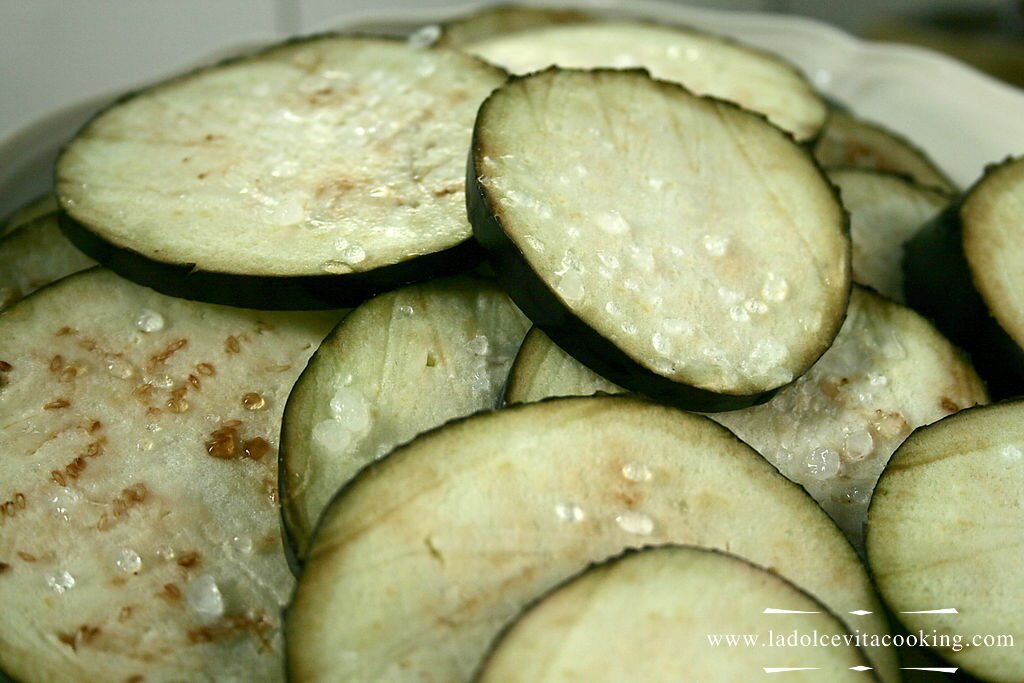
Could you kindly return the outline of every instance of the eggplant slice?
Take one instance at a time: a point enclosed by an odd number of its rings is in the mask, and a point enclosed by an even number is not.
[[[0,238],[0,311],[8,307],[37,289],[68,275],[94,266],[95,262],[73,246],[61,232],[56,212],[33,219]]]
[[[582,69],[605,68],[643,68],[657,78],[681,84],[696,94],[713,96],[762,114],[802,142],[813,140],[819,134],[827,119],[827,108],[823,100],[796,67],[776,55],[726,39],[687,28],[628,21],[582,21],[575,23],[549,21],[535,28],[521,30],[509,21],[509,32],[482,38],[474,42],[462,42],[461,49],[516,74],[525,74],[553,66]]]
[[[855,282],[869,286],[894,301],[903,301],[903,281],[902,268],[903,246],[922,226],[935,218],[950,202],[949,196],[939,191],[919,185],[905,176],[862,169],[845,168],[829,171],[829,178],[839,189],[844,206],[850,214],[852,249],[852,274]]]
[[[914,432],[893,456],[881,478],[869,512],[867,528],[867,558],[879,589],[889,606],[912,632],[958,634],[968,642],[975,636],[1012,635],[1017,647],[973,646],[957,652],[947,647],[935,648],[947,661],[988,682],[1018,682],[1024,669],[1024,651],[1018,645],[1024,638],[1024,620],[1019,597],[1024,589],[1024,552],[1020,541],[1024,518],[1024,401],[1012,401],[966,411]],[[955,613],[912,613],[954,607]]]
[[[857,546],[861,545],[862,527],[873,487],[888,458],[913,429],[967,407],[988,401],[984,386],[963,356],[925,320],[910,310],[863,289],[855,288],[847,321],[831,349],[805,375],[762,406],[710,416],[759,451],[788,478],[800,484],[824,507]],[[615,387],[569,357],[540,332],[530,332],[514,364],[506,394],[508,402],[535,401],[549,396],[586,395],[601,391],[615,391]]]
[[[592,15],[583,11],[567,8],[554,8],[513,5],[498,5],[484,8],[473,13],[443,24],[436,45],[447,47],[472,49],[479,42],[509,35],[514,32],[560,25],[581,23],[597,19]]]
[[[506,78],[501,70],[454,50],[418,48],[396,39],[320,36],[291,42],[165,82],[118,102],[84,127],[57,161],[57,188],[68,234],[81,249],[126,277],[167,293],[202,300],[261,308],[311,308],[353,304],[381,290],[410,281],[472,268],[479,259],[464,212],[465,157],[478,104]]]
[[[765,405],[733,413],[714,415],[715,419],[750,444],[791,479],[804,486],[857,545],[861,545],[863,524],[873,488],[890,455],[914,428],[932,422],[964,408],[988,401],[984,386],[970,364],[951,343],[915,312],[863,289],[855,288],[847,320],[834,345],[811,370]]]
[[[16,680],[101,682],[134,680],[277,681],[283,677],[279,611],[294,585],[282,548],[276,498],[276,443],[281,414],[290,385],[339,314],[244,311],[165,297],[100,269],[90,269],[46,287],[0,314],[0,434],[3,444],[0,473],[0,668]]]
[[[802,669],[788,672],[785,681],[855,683],[878,681],[847,627],[818,600],[776,574],[732,555],[690,546],[663,546],[634,551],[586,570],[526,610],[497,640],[475,681],[479,683],[619,683],[630,680],[646,683],[678,683],[684,680],[717,683],[758,680],[768,666],[788,665]],[[766,654],[765,647],[778,635],[796,632],[815,633],[823,640],[839,643],[838,647],[797,646]],[[758,639],[759,646],[712,645],[710,637],[720,634],[733,634],[739,630]],[[795,613],[766,613],[767,608],[791,610]]]
[[[490,254],[500,281],[526,315],[573,356],[615,383],[691,410],[728,410],[759,403],[804,372],[830,345],[841,324],[848,303],[850,248],[846,217],[834,189],[806,152],[764,119],[724,102],[695,96],[677,85],[651,79],[642,71],[579,71],[551,69],[511,81],[486,100],[477,118],[467,190],[470,216],[478,240]]]
[[[51,213],[55,212],[58,208],[55,195],[48,193],[25,204],[9,214],[0,221],[0,237],[5,236],[19,227]]]
[[[504,402],[510,404],[536,402],[549,397],[562,396],[587,396],[599,393],[615,394],[624,392],[622,388],[605,379],[577,361],[560,348],[539,328],[533,327],[526,335],[511,367],[505,389]]]
[[[590,564],[646,544],[682,543],[724,549],[774,570],[818,597],[853,627],[877,635],[887,627],[869,580],[853,548],[813,500],[729,432],[703,417],[627,397],[591,397],[553,400],[478,414],[423,435],[367,468],[338,494],[322,516],[286,619],[288,672],[293,682],[344,680],[353,683],[389,681],[468,681],[494,636],[526,605]],[[889,681],[898,679],[893,651],[875,648],[868,655]],[[851,610],[868,610],[870,614],[850,615]]]
[[[861,119],[840,110],[832,109],[829,113],[826,125],[814,148],[815,156],[824,167],[855,167],[907,175],[919,184],[948,193],[960,192],[954,182],[929,158],[925,152],[904,137],[878,124]]]
[[[529,323],[494,282],[473,278],[457,278],[412,286],[374,298],[353,311],[322,344],[294,388],[285,411],[282,438],[281,505],[286,531],[297,560],[304,559],[317,519],[335,492],[363,467],[418,434],[447,421],[498,405],[509,369]]]
[[[934,320],[939,328],[955,342],[967,350],[996,399],[1024,394],[1024,200],[1024,156],[988,168],[983,176],[962,199],[920,230],[906,245],[904,263],[906,299],[909,304]]]

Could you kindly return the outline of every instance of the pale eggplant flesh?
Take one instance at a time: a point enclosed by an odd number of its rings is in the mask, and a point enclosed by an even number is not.
[[[295,583],[286,563],[279,527],[276,453],[281,413],[292,382],[339,314],[246,311],[170,298],[95,268],[58,280],[0,313],[0,579],[0,668],[15,680],[103,682],[128,680],[283,681],[281,611]]]
[[[780,634],[815,632],[836,647],[796,646],[785,650],[786,663],[801,665],[788,673],[785,679],[810,683],[826,680],[838,682],[879,681],[852,633],[824,604],[780,576],[735,556],[695,546],[648,546],[591,567],[531,605],[510,624],[496,640],[475,679],[476,683],[618,683],[622,681],[673,683],[684,681],[715,683],[755,680],[766,673],[765,664],[779,664],[763,650]],[[744,637],[757,645],[733,647],[712,641],[736,630],[739,623],[745,631]]]

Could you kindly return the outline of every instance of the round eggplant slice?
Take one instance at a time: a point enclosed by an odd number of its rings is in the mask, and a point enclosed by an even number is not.
[[[168,293],[195,299],[261,308],[311,308],[354,304],[382,289],[451,271],[469,270],[479,261],[465,214],[464,179],[473,118],[481,101],[506,78],[503,71],[455,50],[417,48],[397,40],[321,35],[284,44],[162,83],[118,102],[83,127],[56,164],[57,188],[68,234],[81,249],[124,276]]]
[[[829,113],[826,125],[814,148],[814,155],[824,167],[856,167],[906,175],[921,185],[949,193],[960,191],[944,172],[919,148],[904,137],[877,124],[856,117],[840,110],[832,109]]]
[[[499,278],[523,312],[570,354],[615,383],[688,409],[728,410],[760,402],[804,372],[830,345],[841,324],[848,303],[850,248],[846,217],[833,187],[804,150],[764,119],[724,102],[695,96],[675,84],[654,80],[641,71],[579,71],[551,69],[512,81],[488,98],[477,117],[467,191],[470,217],[478,240],[490,253]]]
[[[568,24],[574,24],[594,20],[593,16],[583,11],[566,8],[553,8],[512,5],[500,5],[489,7],[441,25],[441,33],[435,44],[446,47],[465,48],[472,52],[477,43],[525,30]]]
[[[861,546],[862,527],[873,487],[888,458],[913,429],[970,406],[988,401],[984,388],[968,361],[928,323],[911,310],[855,287],[848,317],[833,347],[803,376],[764,405],[710,416],[755,448],[790,479],[802,485],[828,511],[856,545]],[[569,357],[541,333],[530,332],[515,362],[506,393],[508,402],[535,401],[549,396],[588,395],[598,391],[615,392],[615,387]]]
[[[0,511],[0,668],[19,681],[227,680],[276,681],[283,677],[279,611],[294,586],[281,543],[276,497],[276,443],[282,409],[291,384],[338,314],[243,311],[165,297],[100,269],[90,269],[47,286],[0,314]]]
[[[622,393],[622,388],[598,375],[563,351],[539,328],[533,327],[525,337],[512,365],[505,388],[504,402],[510,404],[536,402],[548,397],[561,396],[587,396],[599,393]]]
[[[523,607],[590,564],[646,544],[681,543],[724,549],[774,570],[808,590],[865,633],[883,633],[887,626],[866,574],[852,547],[812,499],[726,430],[700,416],[627,397],[556,399],[477,415],[427,433],[363,470],[330,504],[321,519],[285,622],[288,671],[292,681],[468,681],[493,638]],[[890,681],[896,678],[894,653],[876,647],[869,655]],[[851,617],[850,610],[868,610],[872,614]]]
[[[802,142],[816,138],[827,118],[827,106],[806,79],[795,67],[778,56],[693,29],[627,21],[591,21],[562,25],[549,25],[497,35],[461,45],[461,49],[517,74],[526,74],[552,66],[581,69],[606,68],[643,68],[657,78],[681,84],[694,93],[723,99],[760,113]]]
[[[617,683],[624,681],[675,683],[686,681],[721,683],[756,680],[775,666],[799,667],[787,673],[786,681],[818,682],[824,680],[855,683],[879,680],[847,627],[818,600],[776,574],[731,555],[690,546],[660,546],[632,552],[590,568],[528,608],[497,640],[475,681],[479,683]],[[794,632],[816,633],[815,645],[797,646],[765,655],[780,633],[788,636]],[[733,634],[740,627],[752,644],[731,648],[719,634]]]
[[[879,482],[869,513],[866,534],[868,563],[885,601],[911,632],[958,634],[967,644],[977,637],[1010,635],[1017,644],[1024,638],[1024,620],[1019,597],[1024,590],[1024,554],[1020,541],[1024,515],[1024,401],[1012,401],[965,411],[914,432],[893,456]],[[980,642],[956,651],[951,647],[934,648],[951,663],[987,682],[1018,682],[1024,669],[1024,650]]]
[[[922,226],[932,220],[949,204],[950,198],[942,192],[919,185],[905,176],[862,169],[847,169],[830,170],[829,178],[839,189],[844,206],[850,214],[852,249],[852,274],[855,282],[871,287],[885,296],[896,301],[903,300],[903,281],[902,268],[903,246]]]
[[[56,213],[50,213],[20,226],[0,239],[0,311],[8,307],[37,289],[68,275],[95,265],[94,261],[75,248],[64,236],[60,229]]]
[[[316,521],[334,493],[367,464],[418,434],[452,419],[498,405],[511,362],[530,323],[494,283],[476,278],[456,278],[407,287],[372,299],[353,311],[322,344],[293,390],[286,408],[282,433],[281,505],[286,531],[297,560],[304,559]]]
[[[27,203],[0,220],[0,237],[5,236],[19,227],[58,210],[56,198],[53,194],[46,194]]]
[[[996,399],[1024,394],[1024,225],[1024,156],[991,167],[960,201],[923,228],[906,245],[903,265],[907,303],[934,320],[939,328],[955,342],[967,350]]]

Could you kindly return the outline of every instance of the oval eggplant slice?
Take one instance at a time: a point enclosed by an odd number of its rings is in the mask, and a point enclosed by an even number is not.
[[[826,125],[814,148],[815,156],[824,167],[856,167],[907,175],[921,185],[949,193],[960,191],[944,172],[919,148],[904,137],[877,124],[856,117],[840,110],[832,109],[829,113]]]
[[[109,271],[94,269],[65,278],[0,313],[0,431],[3,447],[0,463],[0,667],[15,679],[29,681],[221,680],[274,681],[283,678],[279,611],[294,584],[282,548],[276,499],[276,438],[285,398],[300,369],[337,316],[333,313],[273,313],[238,310],[169,298],[121,279]]]
[[[285,411],[282,438],[281,506],[286,531],[297,560],[304,558],[316,522],[335,492],[366,465],[419,433],[455,418],[498,405],[510,365],[529,323],[494,283],[474,278],[459,278],[412,286],[374,298],[353,311],[323,343],[294,388]]]
[[[865,656],[844,624],[815,598],[774,573],[732,555],[689,546],[663,546],[634,551],[586,570],[526,610],[496,642],[476,679],[477,683],[618,683],[624,681],[675,683],[682,681],[725,683],[755,680],[767,672],[766,665],[788,665],[800,668],[787,673],[786,681],[818,682],[824,679],[837,682],[877,681]],[[792,632],[815,633],[821,642],[836,643],[836,647],[798,646],[765,655],[780,633],[789,636]],[[752,642],[731,648],[720,634],[734,634],[739,627]],[[770,614],[769,608],[793,612]]]
[[[987,400],[985,389],[969,363],[934,328],[914,312],[860,288],[855,288],[847,321],[831,349],[803,377],[762,406],[710,416],[758,450],[787,477],[805,487],[859,547],[862,536],[862,526],[873,487],[889,456],[914,428]],[[534,401],[550,396],[584,395],[617,389],[568,356],[540,332],[530,332],[515,362],[506,393],[508,401]]]
[[[839,188],[842,201],[850,216],[852,248],[852,274],[855,282],[871,287],[885,296],[896,301],[903,301],[902,257],[904,243],[949,204],[950,198],[942,192],[919,185],[907,177],[863,169],[847,169],[830,170],[829,178]]]
[[[959,635],[968,643],[975,637],[1011,635],[1018,644],[1024,637],[1024,624],[1019,597],[1024,590],[1024,556],[1020,540],[1024,517],[1024,401],[1013,401],[965,411],[914,432],[893,456],[879,482],[869,513],[866,534],[868,564],[887,603],[911,631]],[[1018,682],[1024,667],[1024,651],[1019,647],[967,646],[958,652],[947,646],[935,648],[945,659],[987,682]],[[945,608],[956,608],[954,613],[918,613]]]
[[[464,175],[473,119],[480,102],[506,78],[501,70],[453,50],[414,48],[398,40],[321,36],[289,43],[168,81],[119,102],[88,123],[63,153],[57,164],[57,190],[66,215],[65,230],[80,248],[123,275],[167,293],[202,300],[261,308],[311,308],[354,304],[379,290],[450,271],[469,270],[478,260],[464,208]]]
[[[515,32],[564,24],[574,24],[594,20],[593,16],[583,11],[567,8],[552,8],[515,5],[499,5],[486,8],[443,24],[436,45],[457,48],[466,48],[472,53],[474,45],[482,41],[508,35]]]
[[[50,213],[20,226],[0,239],[0,311],[8,307],[37,289],[68,275],[96,265],[94,261],[75,248],[61,232],[56,213]]]
[[[727,431],[705,418],[627,397],[596,397],[551,400],[477,415],[425,434],[369,467],[340,492],[323,514],[286,620],[288,670],[292,681],[467,681],[496,633],[528,603],[592,563],[647,544],[682,543],[726,549],[797,582],[840,614],[860,608],[873,614],[846,620],[868,634],[887,629],[866,574],[850,544],[810,497]],[[895,679],[893,652],[876,649],[869,656]]]
[[[643,68],[657,78],[681,84],[694,93],[723,99],[760,113],[801,141],[813,140],[823,128],[827,115],[827,106],[799,70],[778,56],[729,40],[690,29],[627,21],[593,21],[564,25],[550,25],[498,35],[461,45],[461,49],[517,74],[525,74],[553,66],[582,69],[603,68]]]
[[[906,245],[903,267],[907,303],[936,321],[937,326],[955,342],[967,350],[996,399],[1024,394],[1024,271],[1021,266],[1024,255],[1024,156],[988,168],[985,174],[960,201],[923,228]]]
[[[0,223],[0,237],[5,236],[19,227],[58,210],[56,198],[53,194],[48,193],[29,202],[7,215]]]
[[[723,410],[752,406],[804,372],[829,347],[842,321],[848,301],[850,249],[846,218],[833,187],[803,149],[762,118],[723,102],[694,96],[675,84],[653,80],[641,71],[548,71],[516,79],[495,92],[481,108],[476,124],[467,191],[470,217],[478,240],[489,252],[501,281],[524,313],[573,356],[615,383],[688,409]]]
[[[599,393],[623,393],[623,389],[605,379],[577,361],[557,346],[538,327],[532,327],[526,336],[521,345],[510,370],[503,400],[508,404],[536,402],[548,397],[563,396],[587,396]]]

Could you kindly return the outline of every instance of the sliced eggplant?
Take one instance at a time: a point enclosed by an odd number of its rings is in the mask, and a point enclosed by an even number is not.
[[[906,138],[875,123],[858,118],[849,113],[833,108],[829,113],[824,129],[814,148],[814,155],[824,167],[857,167],[907,175],[920,184],[950,193],[955,193],[959,190],[949,177],[928,157],[926,153]]]
[[[924,227],[906,245],[903,265],[906,299],[909,304],[934,320],[939,328],[952,340],[967,350],[996,399],[1024,393],[1024,156],[988,168],[984,175],[961,200]]]
[[[477,415],[427,433],[365,469],[339,493],[322,515],[286,621],[288,671],[292,681],[467,681],[493,638],[524,606],[590,564],[646,544],[684,543],[726,550],[774,570],[817,596],[849,624],[867,633],[882,634],[887,625],[854,549],[812,499],[726,430],[701,416],[627,397],[606,396],[545,401]],[[897,677],[893,652],[876,647],[868,655],[889,681]],[[852,616],[850,610],[868,610],[871,614]]]
[[[902,268],[903,246],[922,226],[936,217],[950,202],[949,196],[939,191],[919,185],[905,176],[862,169],[845,168],[829,171],[829,178],[839,189],[844,206],[850,214],[852,249],[852,274],[855,282],[869,286],[889,298],[900,302],[903,298],[903,281]]]
[[[455,50],[417,48],[398,40],[337,36],[318,36],[284,44],[165,82],[116,103],[84,126],[57,162],[57,187],[68,235],[81,249],[124,276],[167,293],[195,299],[260,308],[311,308],[354,304],[381,289],[451,271],[468,270],[479,261],[464,210],[465,156],[477,107],[490,91],[506,79],[503,71]]]
[[[825,103],[798,69],[778,56],[726,39],[687,28],[628,21],[589,21],[560,24],[548,21],[546,25],[484,37],[475,42],[464,42],[460,48],[516,74],[525,74],[553,66],[584,69],[601,68],[643,68],[657,78],[681,84],[694,93],[724,99],[760,113],[802,142],[815,139],[824,125],[828,112]]]
[[[371,299],[348,316],[322,344],[293,390],[287,406],[282,429],[281,504],[286,531],[297,560],[305,556],[316,521],[335,492],[367,464],[418,434],[455,418],[498,406],[511,362],[530,324],[495,283],[475,278],[457,278],[408,287]]]
[[[508,35],[515,32],[564,24],[574,24],[594,20],[593,16],[583,11],[567,8],[555,8],[514,5],[498,5],[485,8],[444,24],[436,44],[447,47],[462,48],[467,47],[471,52],[476,43]]]
[[[880,479],[868,516],[866,534],[868,562],[885,601],[910,631],[946,635],[948,640],[933,647],[947,661],[988,682],[1018,682],[1024,669],[1024,652],[1019,645],[1024,636],[1024,623],[1019,596],[1024,592],[1023,556],[1020,540],[1024,519],[1024,401],[1012,401],[965,411],[920,429],[910,436],[893,456]],[[984,638],[1011,635],[1011,644],[985,643]],[[958,652],[951,647],[950,633],[962,638]]]
[[[46,194],[27,203],[0,220],[0,237],[4,236],[21,226],[53,212],[58,209],[55,194]]]
[[[711,416],[759,451],[787,477],[805,487],[859,547],[863,523],[873,487],[889,456],[913,429],[967,407],[988,401],[985,389],[969,363],[932,326],[914,312],[860,288],[855,288],[847,321],[831,349],[802,377],[763,406]],[[568,356],[542,334],[530,332],[514,365],[507,391],[509,402],[538,400],[548,396],[584,395],[617,389]]]
[[[572,355],[614,383],[689,409],[728,410],[759,403],[804,372],[830,345],[841,324],[848,301],[850,248],[846,217],[834,189],[810,157],[784,133],[757,116],[724,102],[695,96],[675,84],[654,80],[642,71],[578,71],[553,69],[514,80],[494,93],[481,108],[476,122],[467,191],[470,218],[478,241],[488,250],[501,282],[527,316]]]
[[[0,314],[0,606],[0,668],[16,680],[101,682],[134,680],[277,681],[283,677],[279,608],[288,600],[293,584],[282,547],[277,508],[276,445],[281,413],[291,384],[338,314],[243,311],[165,297],[101,269],[90,269],[47,286]]]
[[[855,287],[848,318],[834,345],[811,370],[765,405],[734,413],[718,414],[713,417],[750,444],[792,480],[804,486],[858,546],[862,544],[862,529],[872,491],[888,458],[913,429],[965,408],[988,401],[984,385],[962,354],[927,321],[909,309]]]
[[[535,402],[552,396],[587,396],[599,393],[622,393],[622,388],[605,379],[577,361],[561,349],[539,328],[533,327],[525,337],[512,365],[506,386],[504,400],[508,404]]]
[[[95,265],[94,261],[75,248],[61,232],[56,213],[50,213],[21,225],[12,232],[0,238],[0,311],[39,288],[68,275]]]
[[[856,683],[879,680],[847,627],[821,602],[781,577],[736,556],[690,546],[660,546],[632,552],[590,568],[527,609],[497,640],[476,679],[477,683],[618,683],[631,680],[646,683],[678,683],[685,680],[713,683],[759,680],[768,666],[791,665],[786,681]],[[776,645],[777,633],[786,637],[795,632],[812,633],[834,646],[797,645],[767,655],[764,648]],[[721,634],[735,634],[738,628],[758,644],[730,647]],[[772,614],[769,609],[790,611]]]

